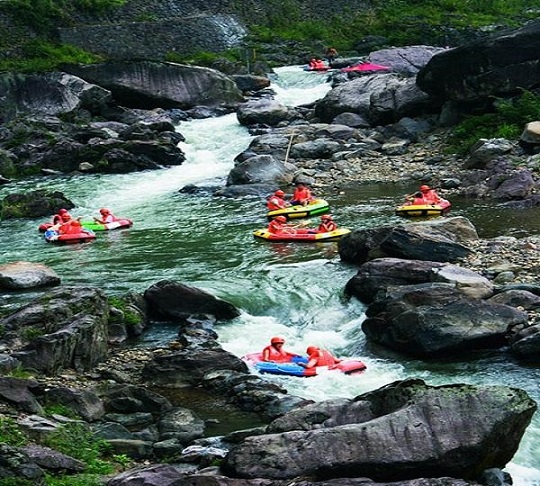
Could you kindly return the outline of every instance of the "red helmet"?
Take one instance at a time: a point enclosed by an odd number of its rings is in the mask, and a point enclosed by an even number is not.
[[[61,214],[61,219],[64,221],[68,221],[73,218],[71,216],[67,211],[65,213]]]
[[[66,209],[62,208],[63,209],[59,209],[58,212],[59,215],[67,214],[69,212]]]
[[[98,211],[103,215],[111,213],[110,212],[110,210],[106,208],[102,208]]]
[[[287,222],[287,218],[285,216],[281,215],[280,215],[276,217],[275,216],[275,220],[279,222],[283,223]]]
[[[272,337],[270,342],[272,343],[270,344],[284,344],[285,342],[284,338],[280,337]]]
[[[422,192],[429,191],[430,189],[430,187],[426,185],[422,185],[421,184],[420,189]]]
[[[313,346],[309,346],[306,351],[307,354],[310,355],[319,350],[317,347]]]
[[[274,195],[276,196],[283,197],[285,195],[284,191],[280,190],[276,190],[278,191],[275,191]]]
[[[323,220],[332,220],[332,215],[328,214],[324,215],[320,218]]]

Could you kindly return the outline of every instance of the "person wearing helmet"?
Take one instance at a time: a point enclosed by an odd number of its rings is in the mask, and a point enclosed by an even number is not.
[[[291,226],[287,224],[287,219],[284,215],[279,215],[274,218],[269,224],[267,230],[271,233],[278,234],[289,233],[293,233],[297,230]]]
[[[118,220],[111,212],[108,208],[102,208],[99,210],[101,217],[99,218],[94,217],[94,220],[99,223],[102,224],[110,223]]]
[[[337,225],[333,219],[332,215],[328,214],[321,216],[321,222],[319,225],[317,232],[319,233],[323,233],[330,232],[336,230],[338,226]]]
[[[311,191],[305,184],[301,182],[295,183],[295,188],[291,202],[292,205],[306,205],[314,199],[312,195]]]
[[[267,201],[267,207],[269,211],[275,211],[273,210],[283,209],[291,205],[289,202],[285,201],[284,196],[285,198],[285,193],[281,190],[276,190],[273,195],[270,196]]]
[[[262,354],[262,361],[269,362],[275,362],[280,363],[291,362],[293,357],[298,357],[299,355],[285,351],[283,348],[284,342],[285,344],[285,339],[278,336],[276,336],[271,338],[270,344],[263,349]]]
[[[72,219],[71,215],[66,209],[62,208],[58,210],[58,211],[53,217],[53,225],[57,225],[59,223],[66,222]]]
[[[435,190],[431,189],[429,186],[425,185],[421,185],[420,187],[420,191],[425,202],[424,204],[439,204],[442,200]]]
[[[312,368],[316,366],[326,366],[330,367],[335,365],[341,362],[342,360],[335,357],[328,351],[315,346],[309,346],[306,351],[308,358],[308,363],[298,363],[302,366],[306,368]]]

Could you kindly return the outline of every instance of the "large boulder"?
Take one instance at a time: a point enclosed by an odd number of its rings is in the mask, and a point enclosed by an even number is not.
[[[239,316],[240,312],[235,306],[210,294],[200,289],[188,286],[178,282],[167,280],[163,280],[149,287],[144,293],[144,298],[148,305],[148,318],[158,320],[172,320],[185,319],[192,315],[197,315],[204,314],[213,316],[217,319],[231,319]]]
[[[388,287],[407,286],[430,283],[443,283],[451,286],[465,296],[476,298],[488,298],[492,296],[494,291],[493,283],[486,278],[470,270],[455,265],[432,261],[408,260],[393,258],[378,258],[363,264],[359,269],[358,273],[347,282],[345,291],[349,295],[354,296],[365,303],[372,303],[380,292],[384,292]]]
[[[509,31],[474,41],[468,44],[436,54],[417,75],[417,85],[425,92],[442,99],[463,102],[471,102],[515,94],[524,89],[529,90],[537,86],[540,75],[540,21],[536,20],[519,29]]]
[[[61,282],[59,276],[50,268],[45,265],[37,263],[19,261],[0,265],[0,288],[7,290],[20,290],[34,288],[58,286]]]
[[[276,100],[263,98],[248,101],[240,106],[237,111],[237,117],[240,124],[247,126],[260,124],[272,126],[277,126],[280,122],[289,120],[300,117],[295,110],[288,107]]]
[[[280,161],[270,155],[256,155],[242,162],[236,164],[229,174],[227,180],[227,185],[256,184],[265,184],[277,187],[284,185],[290,184],[293,180],[296,167],[292,164]]]
[[[370,53],[366,59],[367,62],[391,67],[393,71],[402,75],[411,77],[416,75],[420,69],[424,67],[434,55],[446,50],[444,48],[438,47],[419,45],[414,46],[394,47],[393,48],[381,49]]]
[[[360,115],[373,126],[380,124],[388,124],[396,121],[405,116],[413,117],[418,116],[436,108],[433,100],[425,93],[418,88],[414,78],[404,78],[396,74],[381,74],[365,77],[361,77],[337,86],[327,93],[325,97],[316,104],[315,113],[318,118],[324,122],[331,123],[334,118],[342,113],[354,113]]]
[[[361,264],[374,258],[391,257],[406,259],[447,262],[455,261],[464,257],[471,253],[470,249],[462,243],[477,239],[477,233],[470,221],[461,217],[455,218],[444,218],[434,223],[424,222],[355,230],[341,238],[338,244],[338,248],[341,259],[346,262]]]
[[[242,96],[240,91],[233,80],[218,71],[208,68],[156,61],[110,61],[110,62],[88,65],[69,66],[69,71],[88,81],[104,87],[111,91],[116,102],[128,107],[148,109],[155,108],[173,108],[188,109],[199,105],[213,107],[225,105],[234,105],[242,101]]]
[[[462,353],[467,350],[502,348],[507,344],[507,338],[513,326],[522,326],[527,323],[527,314],[510,306],[468,297],[448,284],[439,283],[390,287],[384,292],[380,291],[374,302],[369,305],[366,311],[367,318],[362,322],[362,329],[369,341],[409,355],[438,358]]]
[[[111,94],[108,90],[85,81],[75,76],[60,72],[54,72],[39,74],[27,74],[10,72],[0,74],[0,121],[5,122],[23,114],[32,114],[53,115],[69,113],[79,109],[87,109],[93,112],[98,112],[111,98]]]
[[[0,320],[0,324],[4,330],[1,340],[3,345],[10,349],[12,357],[16,358],[26,368],[53,375],[66,367],[80,371],[89,370],[106,358],[108,349],[108,320],[109,310],[107,298],[99,289],[80,287],[66,287],[53,290]]]
[[[231,476],[246,478],[292,479],[301,476],[310,476],[317,479],[367,477],[380,482],[426,477],[478,478],[485,469],[493,467],[502,468],[512,459],[537,407],[525,391],[503,386],[475,386],[462,384],[431,387],[418,379],[394,383],[351,400],[348,407],[338,407],[335,414],[329,414],[327,406],[307,431],[303,423],[283,432],[247,437],[232,448],[226,458],[224,470]]]

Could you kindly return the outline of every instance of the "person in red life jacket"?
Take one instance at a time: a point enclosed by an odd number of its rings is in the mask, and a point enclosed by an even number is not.
[[[119,220],[111,212],[109,209],[105,208],[101,208],[99,211],[101,215],[101,218],[98,218],[94,217],[94,220],[99,223],[104,224],[113,222]]]
[[[312,368],[316,366],[328,366],[330,367],[341,362],[342,360],[335,357],[328,351],[324,349],[319,348],[315,346],[309,346],[306,351],[308,355],[308,362],[304,364],[305,363],[298,363],[305,368]]]
[[[285,223],[287,223],[287,219],[284,215],[280,215],[271,220],[269,224],[267,230],[271,233],[277,234],[289,232],[290,227]]]
[[[431,189],[429,186],[425,185],[421,185],[420,188],[423,198],[425,201],[424,205],[425,204],[439,204],[442,200],[442,198],[437,194],[435,190]]]
[[[418,192],[413,195],[407,196],[405,205],[420,205],[431,204],[427,202],[423,195],[422,192]]]
[[[316,61],[315,59],[314,69],[319,70],[323,70],[327,69],[327,67],[323,60],[317,58]]]
[[[293,357],[298,357],[299,355],[285,351],[283,348],[285,342],[284,338],[280,337],[272,337],[269,345],[264,348],[262,352],[262,361],[269,362],[276,362],[280,363],[287,362],[291,362]]]
[[[323,233],[330,232],[336,230],[338,226],[337,225],[333,219],[332,215],[328,214],[321,216],[321,222],[319,225],[317,232],[319,233]]]
[[[314,199],[309,188],[303,183],[298,182],[295,184],[295,188],[291,202],[292,205],[307,205],[310,201]]]
[[[59,224],[59,225],[57,230],[59,234],[78,234],[84,231],[79,219],[70,219]]]
[[[310,69],[315,69],[316,67],[316,60],[317,59],[313,58],[309,61],[308,65]]]
[[[268,198],[267,203],[267,207],[269,211],[275,211],[273,210],[283,209],[291,205],[284,199],[285,193],[281,190],[276,190],[273,195]]]
[[[53,216],[53,225],[67,221],[68,221],[73,218],[72,217],[68,211],[66,209],[62,208]]]

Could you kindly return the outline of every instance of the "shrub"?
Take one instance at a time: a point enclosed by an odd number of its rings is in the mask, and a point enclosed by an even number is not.
[[[17,423],[13,419],[8,417],[0,416],[0,443],[4,443],[11,446],[19,447],[24,445],[28,443],[28,439],[19,427]]]

